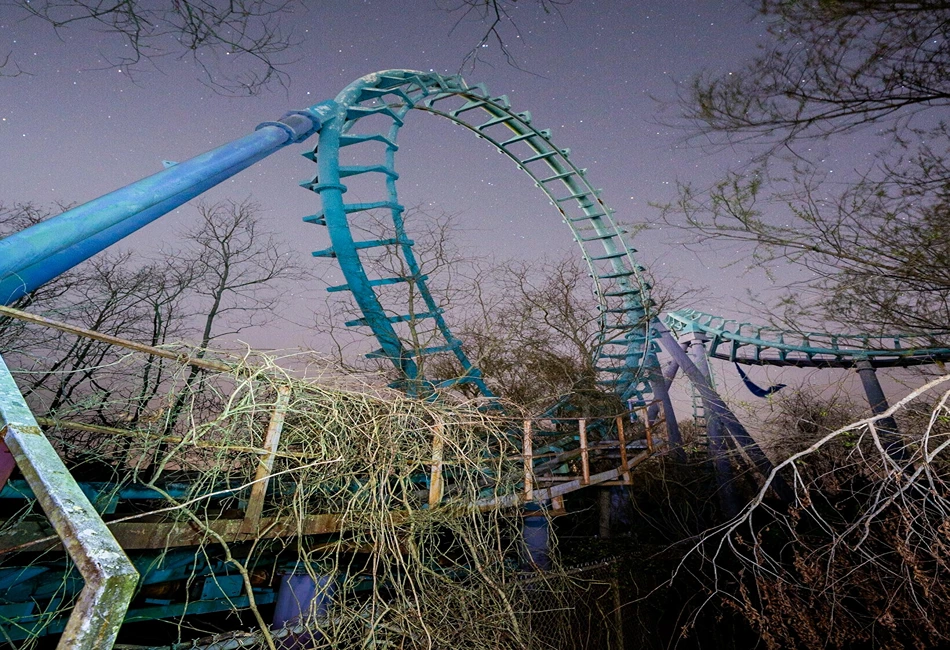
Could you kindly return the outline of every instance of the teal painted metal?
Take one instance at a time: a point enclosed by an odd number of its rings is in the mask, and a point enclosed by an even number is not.
[[[314,255],[338,260],[347,283],[329,290],[351,292],[364,315],[348,325],[370,327],[381,345],[375,356],[391,359],[405,379],[401,384],[409,392],[424,393],[463,383],[473,384],[484,396],[493,397],[477,368],[465,357],[460,340],[452,334],[413,254],[396,189],[395,158],[398,134],[412,108],[446,118],[492,144],[524,171],[549,201],[573,234],[593,278],[601,313],[597,365],[610,379],[603,382],[635,405],[645,402],[660,374],[656,359],[658,331],[652,320],[649,286],[625,236],[597,191],[569,158],[569,150],[553,146],[550,131],[534,127],[529,112],[513,113],[507,97],[492,97],[483,86],[468,86],[460,77],[396,70],[367,75],[350,85],[336,98],[260,126],[256,132],[183,163],[167,164],[165,170],[0,241],[0,302],[11,302],[227,178],[285,146],[320,131],[319,146],[305,155],[318,164],[318,175],[301,185],[321,195],[323,210],[304,220],[327,227],[332,246]],[[99,594],[100,604],[85,589],[75,610],[85,612],[88,626],[107,614],[114,622],[108,633],[93,646],[77,644],[73,622],[67,623],[63,641],[75,647],[110,647],[135,578],[132,570],[131,582]],[[97,516],[87,496],[91,495],[104,512],[113,509],[117,498],[150,498],[151,492],[133,486],[116,491],[104,486],[77,486],[63,467],[58,470],[73,487],[63,493],[84,500],[82,514],[75,521],[64,515],[61,525],[68,529]],[[406,277],[369,278],[363,268],[360,253],[385,246],[397,248],[409,271]],[[355,241],[348,216],[368,210],[388,210],[393,231],[367,241]],[[461,376],[434,387],[421,372],[427,355],[453,353],[462,367]],[[379,287],[411,283],[421,298],[421,308],[387,312],[376,293]],[[368,175],[382,179],[385,188],[377,202],[345,203],[346,179]],[[399,328],[428,322],[437,339],[421,347],[408,345]],[[341,152],[348,149],[383,148],[379,165],[341,163]],[[359,132],[364,118],[390,120],[385,132]],[[23,617],[29,599],[0,606],[0,618],[19,612]],[[145,617],[182,614],[171,605],[155,605]],[[48,498],[40,483],[30,480],[30,489],[42,502]],[[64,573],[30,578],[60,585]],[[15,432],[6,434],[15,454],[23,455]],[[17,499],[29,496],[13,484],[4,493],[17,489]],[[148,581],[160,579],[150,572]]]
[[[704,333],[709,339],[707,354],[712,357],[745,364],[808,367],[827,367],[850,368],[865,360],[875,367],[900,367],[950,361],[950,348],[944,343],[950,339],[950,330],[878,336],[866,333],[850,334],[838,334],[815,332],[800,332],[736,321],[694,310],[677,310],[666,315],[665,322],[674,332],[697,331]]]
[[[0,302],[10,303],[176,207],[282,147],[320,131],[319,146],[306,155],[318,164],[318,175],[302,185],[322,195],[323,211],[305,220],[328,227],[332,247],[313,254],[337,259],[348,283],[332,290],[351,291],[364,316],[347,325],[369,327],[381,345],[374,356],[389,358],[403,375],[402,387],[418,394],[461,383],[474,384],[483,395],[493,397],[480,373],[463,352],[461,341],[452,334],[412,251],[413,242],[407,237],[396,187],[395,157],[398,133],[412,108],[442,116],[465,127],[513,160],[547,196],[578,243],[594,280],[601,313],[597,366],[608,377],[602,383],[611,387],[624,399],[643,404],[658,378],[656,332],[651,325],[649,286],[611,210],[569,156],[569,150],[554,147],[550,131],[533,127],[530,112],[513,113],[508,97],[492,97],[483,86],[469,86],[459,77],[392,69],[366,76],[349,85],[337,98],[260,125],[255,133],[184,162],[168,165],[163,171],[78,207],[0,241]],[[397,247],[410,272],[402,278],[368,278],[359,253],[384,246]],[[394,236],[355,242],[347,215],[372,209],[389,210]],[[345,178],[374,174],[385,179],[385,192],[378,202],[344,203]],[[421,297],[422,308],[393,313],[384,310],[376,288],[400,283],[411,284]],[[461,376],[432,387],[420,371],[427,355],[453,353],[462,367]],[[340,164],[341,149],[383,146],[381,164]],[[414,327],[428,320],[435,340],[421,347],[409,345],[397,326],[405,322]],[[391,122],[386,132],[357,132],[360,119],[379,116]]]
[[[492,97],[483,86],[469,86],[460,77],[406,70],[389,70],[365,76],[348,86],[334,101],[323,104],[330,118],[324,120],[317,148],[305,155],[318,164],[317,176],[301,184],[322,196],[322,210],[304,220],[327,228],[332,246],[313,254],[337,260],[347,283],[330,291],[350,291],[364,316],[346,325],[371,328],[381,347],[372,356],[390,359],[405,379],[404,386],[414,392],[424,392],[459,383],[473,383],[484,396],[493,395],[447,325],[420,269],[405,229],[396,186],[395,155],[398,149],[398,135],[412,109],[432,113],[462,126],[506,155],[533,180],[536,187],[545,194],[573,235],[590,270],[601,312],[597,367],[610,378],[603,381],[625,399],[641,405],[654,391],[652,384],[659,377],[655,329],[650,324],[649,286],[623,231],[586,176],[569,158],[569,151],[552,145],[550,131],[533,127],[530,112],[514,112],[507,97]],[[360,258],[360,251],[384,246],[396,247],[410,272],[403,278],[369,278]],[[388,238],[356,242],[350,227],[351,215],[369,210],[388,210],[393,226]],[[463,369],[461,376],[437,386],[430,385],[419,370],[426,355],[453,353]],[[378,173],[384,180],[385,188],[376,201],[345,203],[345,178]],[[409,284],[421,300],[422,308],[397,312],[384,309],[377,288],[402,283]],[[436,339],[420,348],[409,343],[394,325],[401,323],[425,328]],[[340,162],[350,146],[365,154],[367,148],[383,149],[380,164],[371,165]],[[359,131],[362,118],[383,118],[390,123],[384,131]]]
[[[26,404],[6,366],[0,358],[0,418],[3,428],[3,439],[15,459],[20,470],[86,583],[64,629],[58,648],[94,650],[112,647],[136,587],[138,573],[43,433]]]

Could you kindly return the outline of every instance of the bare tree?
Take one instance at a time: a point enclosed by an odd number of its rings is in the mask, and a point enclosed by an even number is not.
[[[474,19],[486,26],[475,45],[468,51],[459,67],[460,71],[469,67],[474,68],[477,63],[486,61],[487,57],[483,53],[484,48],[496,47],[501,53],[506,63],[520,69],[515,56],[509,47],[510,37],[506,36],[509,31],[521,39],[518,24],[512,14],[517,0],[457,0],[453,2],[438,1],[445,10],[461,14],[453,28],[453,32],[467,20]],[[547,14],[558,13],[561,7],[570,4],[572,0],[534,0],[534,4]]]
[[[293,255],[261,223],[261,211],[259,205],[248,199],[240,202],[226,200],[212,204],[200,203],[196,206],[201,219],[192,230],[182,233],[182,238],[190,243],[184,252],[169,256],[169,261],[178,266],[192,269],[191,291],[197,308],[199,337],[195,358],[204,358],[210,343],[216,339],[236,334],[250,327],[261,326],[276,317],[276,310],[284,297],[280,284],[285,280],[305,278],[302,267],[293,261]],[[182,388],[169,411],[164,427],[167,431],[173,429],[187,401],[200,384],[201,369],[192,365]]]
[[[820,138],[849,132],[869,125],[889,127],[891,137],[915,128],[928,129],[926,113],[950,105],[950,51],[947,46],[950,35],[950,2],[924,0],[909,2],[850,0],[806,0],[799,2],[764,0],[758,6],[768,26],[770,41],[762,53],[742,69],[719,76],[698,75],[683,102],[685,116],[692,121],[699,135],[730,143],[754,141],[790,147],[806,138]]]
[[[667,221],[687,228],[692,242],[702,248],[717,240],[746,242],[755,249],[751,262],[773,273],[784,262],[803,266],[809,272],[803,280],[785,283],[785,293],[778,306],[780,320],[796,327],[816,327],[827,321],[837,322],[850,330],[860,327],[878,333],[934,330],[935,341],[945,339],[939,332],[947,329],[950,321],[950,183],[943,185],[864,179],[834,197],[800,177],[801,186],[769,194],[759,175],[734,174],[707,191],[681,183],[679,200],[662,208]]]
[[[181,239],[188,243],[181,252],[167,254],[171,263],[192,268],[193,276],[192,292],[203,303],[198,310],[200,323],[199,348],[206,348],[215,339],[236,334],[250,327],[262,326],[276,317],[276,307],[282,300],[281,281],[301,277],[302,267],[294,259],[294,254],[263,226],[260,206],[251,199],[240,201],[226,200],[215,203],[197,203],[199,218],[196,227],[181,233]]]
[[[193,338],[197,344],[196,357],[203,357],[211,341],[269,322],[282,297],[280,282],[302,276],[291,255],[261,224],[259,208],[250,201],[198,204],[199,224],[182,235],[185,246],[167,248],[159,259],[150,259],[134,252],[102,253],[25,297],[17,305],[106,334],[158,346]],[[170,363],[155,357],[129,361],[123,351],[104,343],[32,326],[24,327],[7,318],[0,332],[2,351],[18,371],[21,386],[39,413],[62,412],[78,407],[104,424],[137,422],[155,405],[151,403],[170,377]],[[28,205],[0,211],[8,227],[23,227],[47,216],[47,212]],[[198,377],[194,367],[176,401],[184,400]],[[166,421],[168,428],[175,425],[176,406],[170,409]]]
[[[950,132],[942,118],[950,99],[950,4],[943,2],[865,2],[812,0],[793,3],[767,0],[760,5],[772,36],[769,46],[743,70],[716,77],[698,75],[682,106],[695,136],[717,144],[743,147],[757,164],[734,170],[710,189],[681,184],[679,200],[664,207],[667,221],[688,228],[693,243],[704,244],[711,238],[747,242],[755,248],[751,262],[771,270],[779,260],[804,265],[811,278],[790,288],[781,305],[784,319],[806,326],[831,319],[851,329],[858,325],[879,331],[945,329],[950,321],[947,231],[950,209],[950,173],[947,156]],[[807,146],[816,140],[833,139],[863,129],[874,129],[882,144],[873,162],[844,185]]]
[[[495,390],[506,399],[529,410],[543,409],[563,396],[573,394],[578,402],[603,392],[597,386],[595,365],[599,328],[599,314],[587,271],[576,256],[566,256],[557,260],[532,264],[511,262],[496,265],[481,275],[465,294],[476,297],[462,312],[460,321],[456,328],[473,362],[482,370]],[[441,367],[438,372],[451,377],[451,367]]]
[[[14,0],[10,3],[22,10],[25,16],[43,21],[58,32],[83,26],[104,34],[122,44],[129,53],[110,60],[109,64],[131,75],[144,66],[158,66],[161,58],[188,59],[198,68],[200,81],[217,92],[229,95],[255,95],[274,86],[286,88],[290,81],[287,67],[298,59],[300,42],[287,25],[295,15],[313,10],[302,0],[130,0],[126,1],[82,0]],[[508,64],[518,66],[509,46],[512,35],[520,37],[517,24],[512,15],[516,0],[462,0],[446,3],[436,0],[436,5],[444,11],[461,14],[452,31],[472,19],[485,28],[463,60],[460,69],[480,61],[488,61],[484,48],[494,46]],[[16,76],[24,73],[8,53],[0,57],[0,76]],[[546,13],[554,12],[572,0],[532,0]]]
[[[30,16],[46,22],[58,31],[79,26],[87,26],[125,43],[129,53],[109,63],[126,71],[134,70],[143,64],[156,65],[158,59],[169,56],[190,59],[198,68],[202,82],[219,92],[227,94],[254,95],[274,84],[285,87],[290,80],[285,68],[293,59],[292,51],[298,43],[284,24],[294,12],[304,10],[304,4],[298,0],[177,0],[110,2],[99,0],[18,0],[15,4]]]
[[[573,395],[573,402],[610,403],[609,414],[623,409],[598,385],[597,356],[600,333],[600,314],[588,269],[579,256],[571,252],[558,259],[534,263],[504,261],[467,255],[459,247],[460,229],[453,215],[416,207],[402,214],[406,229],[414,243],[412,250],[418,265],[415,273],[407,264],[398,245],[381,246],[361,251],[361,261],[369,278],[398,278],[402,281],[377,286],[380,302],[388,316],[409,315],[408,319],[398,324],[404,347],[412,352],[422,374],[432,383],[449,383],[465,374],[453,352],[420,355],[421,350],[446,344],[431,318],[421,316],[430,310],[422,299],[417,277],[424,276],[437,308],[442,309],[455,337],[461,339],[463,352],[482,373],[490,388],[505,400],[530,410],[548,407],[564,396]],[[338,360],[346,366],[381,371],[395,381],[402,379],[387,359],[375,357],[365,364],[352,359],[349,346],[363,344],[367,330],[348,335],[340,328],[340,321],[358,321],[361,314],[347,292],[333,292],[326,312],[318,317],[320,328],[331,333],[337,346]],[[392,222],[377,215],[364,214],[351,227],[366,240],[393,238]],[[466,398],[478,397],[476,387],[463,383],[454,387]],[[663,292],[662,285],[656,302],[666,305],[673,297]]]
[[[795,478],[796,501],[788,511],[773,511],[765,497],[773,475],[737,517],[698,537],[689,555],[700,556],[714,568],[704,586],[708,593],[723,597],[730,607],[746,617],[766,648],[941,648],[950,638],[950,591],[947,587],[948,548],[946,542],[950,506],[947,475],[948,377],[941,377],[911,392],[887,412],[828,431],[808,430],[812,442],[777,465],[775,469]],[[881,439],[882,420],[914,407],[925,414],[914,440],[908,442],[907,457],[898,462],[886,452]]]

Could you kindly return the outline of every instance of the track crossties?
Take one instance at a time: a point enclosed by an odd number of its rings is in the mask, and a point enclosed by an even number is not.
[[[861,361],[868,361],[875,367],[900,367],[950,361],[950,349],[943,344],[950,338],[950,331],[887,335],[857,334],[837,334],[817,332],[802,332],[736,321],[694,310],[679,310],[666,315],[666,324],[676,332],[692,331],[701,333],[708,338],[707,354],[711,357],[745,364],[806,367],[851,368]]]

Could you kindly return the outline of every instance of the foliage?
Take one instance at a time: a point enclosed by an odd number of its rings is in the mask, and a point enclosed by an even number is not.
[[[528,648],[540,637],[560,647],[556,634],[571,634],[557,625],[531,627],[532,602],[543,597],[547,608],[562,609],[572,580],[556,571],[525,581],[517,579],[524,556],[520,540],[521,515],[517,508],[497,506],[505,497],[518,494],[524,468],[507,433],[510,423],[467,404],[452,406],[411,399],[392,391],[295,379],[265,356],[230,360],[234,372],[206,373],[192,386],[181,367],[152,404],[153,412],[134,427],[104,428],[61,419],[47,421],[48,433],[80,480],[110,480],[107,499],[129,485],[155,490],[165,498],[121,505],[111,526],[137,521],[132,531],[178,524],[178,534],[194,541],[187,554],[226,564],[230,573],[242,576],[250,614],[258,622],[245,647],[277,648],[282,636],[312,637],[317,647],[358,647],[396,643],[405,648],[456,646],[478,648]],[[277,587],[281,570],[333,577],[331,615],[311,610],[284,630],[271,630],[255,602],[255,586]],[[285,415],[269,476],[269,489],[251,535],[233,534],[227,526],[260,479],[259,469],[274,412]],[[439,441],[445,489],[441,501],[433,504],[425,482],[432,469],[435,441]],[[43,538],[18,549],[27,555],[0,554],[7,567],[26,561],[42,567],[56,566],[57,554],[29,555],[31,545],[48,541]],[[147,581],[142,591],[182,599],[190,585]],[[16,537],[36,516],[24,510],[1,524],[5,534]],[[162,553],[172,559],[182,540],[175,538],[142,566],[160,566]],[[171,424],[169,414],[182,393],[189,395],[181,417]],[[313,527],[329,517],[338,523],[337,532],[315,532]],[[86,405],[93,410],[121,410],[127,406],[121,402]],[[186,481],[188,496],[173,496],[173,489]],[[142,360],[129,357],[124,364],[141,364]]]
[[[907,129],[926,128],[927,112],[950,104],[950,79],[946,74],[950,61],[947,41],[950,36],[950,2],[925,0],[910,2],[839,0],[762,0],[760,7],[771,40],[760,54],[742,70],[717,77],[697,76],[684,105],[686,115],[706,134],[723,136],[730,141],[764,141],[774,146],[799,144],[803,138],[820,138],[849,132],[869,124]]]
[[[719,594],[754,625],[768,648],[935,647],[950,638],[950,628],[946,625],[950,595],[946,588],[950,518],[950,463],[948,459],[948,377],[939,378],[912,392],[885,413],[832,430],[779,464],[776,469],[795,478],[796,500],[790,509],[773,509],[766,501],[767,484],[735,519],[706,533],[690,553],[699,554],[712,566],[709,592]],[[935,390],[940,392],[923,427],[904,433],[905,458],[899,460],[887,452],[882,437],[882,420],[931,399]]]
[[[802,2],[767,0],[760,5],[772,41],[742,70],[719,76],[699,75],[683,100],[684,114],[693,126],[693,135],[721,145],[741,147],[752,155],[756,164],[730,172],[723,181],[704,191],[683,183],[679,200],[665,207],[666,218],[692,229],[697,242],[715,238],[752,243],[756,251],[752,262],[774,272],[776,262],[789,261],[805,266],[808,277],[791,288],[783,303],[785,320],[801,323],[827,320],[877,331],[947,329],[950,293],[947,226],[950,209],[950,133],[941,115],[950,101],[950,47],[950,5],[944,2],[853,2],[849,0],[809,0]],[[824,157],[827,147],[811,147],[817,141],[838,142],[873,130],[881,144],[872,161],[843,187]]]

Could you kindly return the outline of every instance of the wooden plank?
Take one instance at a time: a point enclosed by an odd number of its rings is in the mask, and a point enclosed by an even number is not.
[[[523,452],[524,472],[524,490],[525,500],[530,501],[533,492],[532,443],[532,436],[533,424],[531,420],[524,420]]]
[[[647,447],[648,451],[653,452],[653,425],[650,421],[648,416],[647,409],[641,409],[642,413],[641,417],[642,417],[645,427]],[[662,410],[662,403],[660,407]]]
[[[582,473],[582,485],[589,485],[590,479],[589,452],[586,425],[586,419],[579,419],[579,433]]]
[[[624,420],[623,416],[618,416],[616,419],[618,440],[619,444],[620,455],[623,480],[628,483],[630,482],[630,474],[628,466],[627,450],[624,429]]]
[[[430,509],[441,503],[444,495],[443,468],[444,424],[440,421],[437,422],[433,432],[432,453],[432,462],[430,474],[429,491],[429,497],[428,502]]]
[[[265,436],[263,447],[267,452],[259,461],[245,514],[242,532],[249,534],[258,532],[270,475],[274,464],[284,421],[288,407],[292,388],[286,384],[277,387],[277,398]]]
[[[208,533],[204,526],[220,535],[225,542],[239,541],[251,539],[252,535],[242,532],[243,519],[225,519],[211,520],[200,526],[191,520],[175,521],[125,521],[105,524],[124,550],[151,549],[197,546],[216,542]],[[339,532],[343,515],[333,514],[306,515],[301,522],[294,516],[285,516],[281,518],[263,517],[260,521],[260,533],[252,536],[257,539],[267,539],[300,535],[313,535]],[[8,530],[0,545],[0,554],[16,550],[20,547],[31,552],[47,551],[61,547],[60,539],[46,534],[46,530],[35,526]]]
[[[587,487],[581,484],[581,478],[577,478],[554,486],[534,490],[530,500],[539,501],[551,499]],[[495,508],[513,507],[527,500],[524,494],[519,492],[498,497],[489,497],[478,500],[475,505],[478,509],[483,511]],[[590,485],[599,485],[616,479],[621,476],[623,469],[619,467],[591,475]],[[629,459],[627,470],[632,469],[653,456],[646,450]],[[665,447],[665,442],[657,445],[658,449]]]
[[[0,305],[0,315],[52,328],[60,331],[122,347],[154,356],[174,360],[180,363],[218,372],[232,372],[232,366],[224,363],[207,360],[135,342],[75,326],[59,321],[43,317],[6,306]]]

